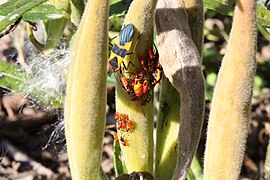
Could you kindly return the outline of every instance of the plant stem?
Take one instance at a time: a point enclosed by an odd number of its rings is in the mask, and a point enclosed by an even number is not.
[[[160,95],[160,105],[158,118],[157,123],[157,129],[156,160],[156,167],[155,165],[156,175],[155,173],[157,179],[170,179],[173,177],[173,173],[176,165],[178,152],[178,137],[177,135],[179,130],[180,120],[180,97],[178,91],[174,88],[166,77],[164,77],[161,84]]]

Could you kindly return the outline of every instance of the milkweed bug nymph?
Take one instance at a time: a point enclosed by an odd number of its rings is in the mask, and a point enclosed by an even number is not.
[[[159,62],[159,55],[156,47],[154,44],[155,49],[155,53],[152,49],[148,49],[147,54],[148,54],[146,58],[142,57],[139,58],[139,61],[143,70],[144,71],[150,74],[151,80],[152,88],[161,80],[163,72],[163,70]]]
[[[125,139],[121,136],[120,135],[120,139],[119,138],[117,133],[114,133],[113,136],[115,141],[118,142],[119,142],[119,141],[119,139],[121,143],[123,146],[127,146],[127,143]]]
[[[117,133],[114,133],[113,136],[114,139],[117,143],[119,140],[119,138]]]
[[[126,71],[131,63],[134,67],[134,64],[131,62],[129,62],[127,66],[123,62],[125,56],[130,54],[133,52],[129,52],[132,44],[135,30],[134,29],[134,25],[132,24],[128,24],[122,29],[117,37],[116,43],[113,44],[110,56],[108,60],[110,71],[111,74],[120,70],[122,63],[124,68]]]
[[[121,136],[120,139],[120,141],[123,146],[127,146],[127,143],[125,139]]]

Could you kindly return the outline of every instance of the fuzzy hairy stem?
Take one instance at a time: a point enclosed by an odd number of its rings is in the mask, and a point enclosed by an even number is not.
[[[67,148],[72,177],[74,180],[96,179],[99,175],[104,129],[106,117],[106,70],[108,42],[108,9],[109,5],[107,0],[89,0],[76,36],[75,42],[74,43],[68,80],[67,95],[65,105],[65,127],[67,143]]]
[[[181,98],[181,107],[180,111],[181,125],[179,131],[179,151],[177,163],[173,178],[174,179],[185,179],[194,154],[197,148],[199,140],[202,125],[204,110],[204,79],[201,68],[201,60],[200,55],[191,37],[191,33],[189,27],[188,15],[185,9],[184,2],[182,1],[171,0],[171,1],[160,0],[158,3],[156,17],[157,22],[158,42],[158,47],[160,54],[160,61],[164,69],[164,72],[170,81],[180,94]]]
[[[116,83],[116,112],[128,114],[129,119],[131,119],[134,123],[134,130],[125,137],[128,146],[120,146],[124,156],[125,164],[129,173],[136,171],[146,171],[152,174],[153,168],[153,103],[151,102],[144,106],[141,105],[141,102],[137,101],[132,101],[129,95],[124,91],[119,83]],[[131,5],[128,12],[124,23],[125,25],[131,23],[135,26],[135,34],[133,38],[134,43],[131,49],[133,49],[136,42],[138,40],[137,45],[134,53],[130,55],[126,56],[125,61],[124,59],[126,65],[130,61],[138,67],[138,59],[142,56],[146,56],[147,50],[153,46],[153,23],[154,13],[157,1],[158,0],[134,0]],[[132,67],[127,71],[131,72],[137,70]],[[138,38],[139,34],[141,33],[139,40]],[[125,75],[128,73],[124,73]]]
[[[238,179],[243,158],[246,139],[248,131],[248,123],[250,116],[250,108],[254,75],[255,75],[256,63],[255,59],[257,30],[256,27],[256,12],[255,8],[256,2],[255,0],[237,0],[231,33],[226,52],[222,62],[221,68],[218,77],[214,92],[208,127],[204,166],[204,179]]]

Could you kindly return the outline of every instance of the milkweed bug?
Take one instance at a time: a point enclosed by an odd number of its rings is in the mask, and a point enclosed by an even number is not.
[[[134,76],[134,82],[133,86],[134,96],[130,99],[134,101],[135,101],[143,96],[144,96],[148,93],[150,89],[149,88],[149,79],[146,77],[144,72],[140,72]],[[143,102],[145,100],[144,98]]]
[[[113,134],[114,139],[116,142],[119,141],[118,134],[116,133]]]
[[[139,58],[139,63],[140,63],[143,70],[149,74],[150,74],[151,78],[151,84],[152,88],[161,80],[163,72],[162,68],[159,62],[159,55],[156,47],[154,44],[155,49],[155,53],[152,49],[148,49],[147,53],[147,57],[146,58],[142,57]]]
[[[132,53],[129,52],[132,44],[135,30],[133,24],[128,24],[122,29],[117,37],[116,43],[113,44],[110,56],[108,60],[110,71],[110,73],[113,73],[119,71],[121,67],[121,65],[122,63],[126,71],[131,63],[134,67],[134,64],[130,61],[127,66],[123,62],[124,59],[126,55],[128,55]],[[136,41],[135,48],[137,43]],[[140,36],[139,34],[139,36],[138,39]]]
[[[154,50],[150,47],[147,51],[147,56],[145,57],[140,57],[139,60],[139,65],[140,63],[141,67],[140,69],[139,67],[137,72],[133,72],[129,78],[127,78],[124,76],[120,77],[120,81],[118,81],[121,85],[124,91],[128,93],[131,97],[131,101],[136,101],[140,99],[142,105],[146,105],[147,103],[152,101],[152,97],[150,93],[149,93],[151,89],[153,89],[157,83],[161,80],[163,72],[161,65],[159,62],[159,56],[157,48],[154,43]]]
[[[128,79],[125,77],[121,77],[120,80],[121,85],[124,90],[129,94],[132,90],[130,86],[132,84],[130,84]]]
[[[145,72],[141,71],[137,72],[139,73],[135,73],[132,77],[128,78],[127,78],[123,76],[120,78],[120,82],[123,89],[125,91],[129,94],[130,94],[131,98],[132,101],[136,101],[142,97],[145,96],[142,100],[142,101],[146,102],[150,102],[151,100],[151,95],[148,95],[148,92],[152,89],[150,88],[149,87],[149,79],[146,75],[145,77]],[[142,104],[147,104],[145,103],[144,103]]]
[[[117,121],[118,120],[120,115],[119,116],[119,112],[116,112],[115,115],[115,121]]]
[[[132,120],[127,120],[126,125],[126,127],[127,131],[131,131],[133,127],[133,123]]]
[[[120,141],[123,146],[127,146],[126,140],[121,136],[120,137]],[[115,141],[118,142],[119,140],[118,134],[116,132],[113,136]]]
[[[120,141],[123,146],[127,146],[127,143],[125,139],[121,136],[120,139]]]
[[[127,114],[121,114],[118,112],[114,113],[116,114],[117,118],[114,119],[117,121],[117,128],[118,130],[122,130],[127,132],[131,130],[133,126],[133,124],[132,120],[129,119]]]

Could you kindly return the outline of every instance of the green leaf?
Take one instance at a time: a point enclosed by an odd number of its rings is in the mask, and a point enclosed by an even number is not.
[[[219,1],[215,0],[205,0],[203,1],[204,5],[205,8],[213,10],[218,12],[222,14],[231,16],[233,15],[233,11],[234,7],[229,5],[230,4],[226,4],[226,2]]]
[[[0,8],[1,16],[4,16],[0,18],[1,19],[0,24],[0,32],[1,32],[6,29],[9,25],[15,22],[27,12],[34,8],[35,7],[47,1],[47,0],[12,0],[0,5]]]
[[[258,20],[258,22],[260,25],[270,27],[270,11],[266,9],[263,7],[258,7],[257,5],[257,13],[256,13]]]
[[[116,77],[113,75],[109,76],[107,76],[107,84],[113,86],[115,86],[116,81]]]
[[[119,142],[116,142],[114,139],[114,145],[113,143],[114,151],[114,164],[115,168],[116,176],[118,176],[122,174],[126,174],[127,172],[126,165],[125,167],[124,161],[121,160],[121,150]]]
[[[70,15],[71,17],[71,22],[75,24],[74,25],[78,26],[81,19],[81,17],[84,11],[85,6],[85,2],[81,0],[72,0],[70,1],[71,11]]]
[[[214,87],[215,83],[216,83],[217,75],[216,73],[212,72],[213,73],[209,73],[206,78],[206,80],[207,84],[208,84]]]
[[[187,179],[190,180],[202,180],[203,178],[202,168],[196,156],[194,156],[194,157],[191,164],[190,170],[189,170]]]
[[[29,21],[46,20],[57,19],[64,18],[68,19],[69,15],[62,9],[61,9],[49,4],[43,4],[36,7],[24,14],[22,19],[25,21]]]
[[[254,91],[255,91],[259,92],[262,87],[264,83],[264,81],[260,76],[256,75],[254,79],[254,83],[253,87]]]
[[[16,9],[18,9],[22,7],[26,4],[32,1],[30,0],[11,0],[7,1],[7,2],[0,5],[0,16],[5,16],[7,15]]]
[[[125,3],[124,4],[122,0],[110,0],[110,6],[109,17],[116,16],[122,16],[126,14],[130,4]]]
[[[205,8],[213,10],[225,15],[233,16],[234,4],[233,0],[204,0],[204,6]],[[260,2],[260,4],[257,5],[257,16],[258,22],[260,25],[270,27],[270,11],[263,7]]]
[[[13,90],[17,90],[22,83],[23,82],[25,81],[26,74],[24,70],[19,67],[15,65],[13,65],[9,63],[1,62],[0,60],[0,86],[3,87]]]

